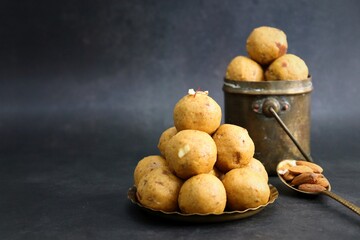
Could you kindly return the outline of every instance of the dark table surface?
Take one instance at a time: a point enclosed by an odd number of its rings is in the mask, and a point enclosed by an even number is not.
[[[197,224],[172,221],[147,213],[129,201],[126,193],[133,183],[132,174],[137,161],[148,153],[142,149],[152,149],[139,143],[137,147],[129,150],[116,148],[120,143],[105,147],[95,146],[86,141],[89,145],[51,151],[25,152],[20,151],[1,155],[0,182],[0,214],[0,239],[166,239],[312,239],[358,239],[360,232],[360,217],[337,202],[325,196],[309,196],[296,193],[284,187],[277,177],[270,177],[269,182],[279,190],[279,197],[275,202],[251,217],[228,222]],[[331,181],[333,192],[360,206],[360,186],[358,180],[360,173],[359,151],[354,151],[355,154],[336,154],[337,150],[322,154],[320,162],[328,179]]]

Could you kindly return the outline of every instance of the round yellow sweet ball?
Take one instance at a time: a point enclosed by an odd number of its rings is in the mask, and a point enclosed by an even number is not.
[[[252,170],[259,173],[266,181],[267,183],[268,181],[268,174],[263,164],[258,159],[252,158],[248,164],[242,167],[243,168]]]
[[[157,146],[159,150],[163,157],[164,155],[165,157],[165,152],[166,146],[169,141],[172,137],[176,135],[177,131],[178,130],[174,127],[169,127],[171,128],[166,129],[161,135],[159,139],[159,141]]]
[[[222,181],[226,190],[227,196],[227,205],[230,210],[244,210],[250,208],[255,208],[262,205],[266,204],[268,202],[270,195],[270,189],[266,180],[258,173],[248,169],[239,168],[228,171],[225,175]]]
[[[138,162],[136,166],[133,174],[134,180],[134,185],[137,186],[141,178],[149,172],[150,172],[157,168],[169,168],[169,166],[167,162],[162,156],[158,155],[151,155],[146,157],[145,157]]]
[[[179,207],[181,212],[191,214],[195,213],[204,214],[208,214],[212,213],[219,214],[223,212],[226,206],[226,192],[224,186],[220,180],[215,176],[211,174],[201,174],[194,176],[185,181],[180,190],[178,200]]]
[[[247,51],[251,59],[252,59],[260,64],[265,66],[270,64],[271,62],[285,54],[286,54],[288,47],[287,38],[285,33],[281,30],[273,27],[265,26],[260,26],[262,27],[255,28],[250,34],[247,39],[246,46]]]
[[[293,54],[287,54],[275,60],[267,69],[265,73],[266,80],[270,81],[283,80],[303,80],[308,78],[309,72],[308,68],[304,60],[297,56]]]
[[[230,80],[239,81],[263,81],[264,79],[264,72],[262,68],[258,63],[251,59],[247,57],[243,56],[238,56],[234,58],[233,58],[229,64],[226,71],[226,79]]]
[[[190,129],[203,131],[209,134],[213,134],[219,126],[221,121],[222,113],[221,108],[216,101],[206,94],[202,92],[197,92],[194,94],[188,94],[179,100],[176,104],[173,111],[173,115],[174,125],[178,131]]]
[[[217,152],[216,145],[214,141],[209,134],[201,131],[195,130],[184,130],[179,132],[171,138],[166,147],[165,153],[166,159],[169,164],[170,169],[174,171],[177,176],[183,179],[187,179],[195,175],[203,173],[209,173],[213,168],[215,164],[217,156]]]
[[[143,176],[140,180],[137,189],[136,195],[138,200],[143,206],[156,210],[160,210],[168,212],[177,211],[178,207],[178,195],[183,182],[180,178],[177,177],[173,174],[167,169],[157,168]]]
[[[236,125],[230,124],[222,124],[213,135],[213,138],[217,148],[217,157],[216,166],[221,172],[226,172],[232,169],[241,167],[247,165],[253,157],[255,150],[255,146],[253,141],[249,135],[246,129]]]

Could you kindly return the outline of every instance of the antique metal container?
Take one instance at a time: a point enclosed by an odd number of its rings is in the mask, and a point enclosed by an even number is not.
[[[270,175],[276,175],[276,166],[281,160],[288,159],[304,159],[304,155],[294,143],[294,142],[275,119],[272,111],[276,112],[296,140],[298,145],[302,146],[302,151],[309,156],[310,152],[310,109],[312,85],[311,77],[305,80],[289,81],[267,81],[257,82],[224,80],[223,88],[225,105],[225,123],[234,124],[246,128],[255,145],[255,153],[254,157],[262,162]]]

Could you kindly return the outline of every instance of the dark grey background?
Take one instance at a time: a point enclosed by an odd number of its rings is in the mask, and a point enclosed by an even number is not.
[[[227,64],[235,55],[244,55],[246,38],[253,28],[264,25],[280,28],[287,34],[290,52],[298,55],[306,61],[313,79],[314,89],[312,96],[312,156],[328,173],[334,191],[359,205],[360,147],[359,98],[360,54],[360,2],[355,0],[331,1],[138,1],[17,1],[5,0],[0,3],[0,239],[122,239],[126,237],[148,239],[171,238],[187,239],[252,238],[293,238],[354,239],[360,235],[359,218],[339,204],[325,197],[310,198],[294,194],[284,189],[276,178],[269,179],[279,190],[280,198],[270,207],[257,216],[244,220],[214,225],[187,225],[154,219],[140,211],[127,200],[126,193],[132,182],[132,172],[138,160],[147,155],[158,154],[156,146],[161,132],[172,125],[172,110],[176,102],[191,88],[209,90],[211,96],[223,107],[222,83]]]

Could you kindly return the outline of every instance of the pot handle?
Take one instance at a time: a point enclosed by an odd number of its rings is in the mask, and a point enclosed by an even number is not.
[[[269,117],[274,117],[279,124],[287,134],[293,142],[304,157],[307,161],[312,162],[313,162],[312,158],[308,155],[306,153],[302,148],[298,142],[292,134],[285,124],[281,119],[277,113],[280,111],[280,105],[278,101],[274,98],[268,98],[263,104],[263,108],[262,110],[265,115]]]

